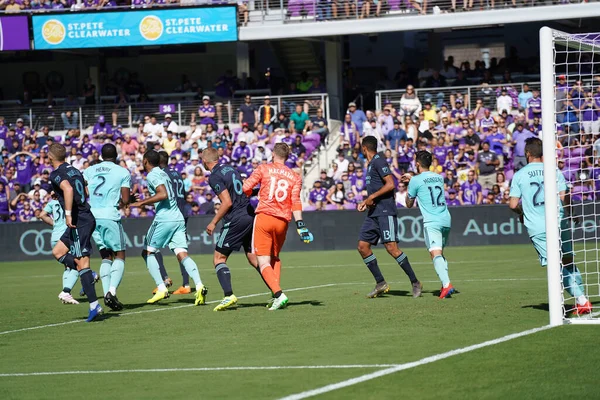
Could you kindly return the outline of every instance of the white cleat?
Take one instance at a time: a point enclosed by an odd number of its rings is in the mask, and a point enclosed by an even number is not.
[[[274,299],[272,306],[269,309],[269,311],[272,311],[285,308],[286,307],[288,303],[288,299],[286,295],[282,293],[279,297]]]
[[[64,292],[60,292],[58,296],[59,300],[64,304],[75,304],[75,305],[79,304],[79,302],[73,298],[71,294],[69,293]]]

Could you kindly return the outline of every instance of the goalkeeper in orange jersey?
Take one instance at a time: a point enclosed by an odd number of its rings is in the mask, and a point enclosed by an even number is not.
[[[302,219],[302,207],[300,196],[302,185],[302,178],[284,164],[290,153],[290,147],[284,143],[279,143],[274,146],[272,163],[260,165],[243,184],[243,191],[249,196],[256,186],[260,184],[259,199],[253,231],[252,244],[253,252],[257,255],[259,271],[265,282],[273,293],[273,297],[268,306],[271,311],[285,308],[288,302],[288,298],[283,292],[280,286],[281,262],[279,255],[286,238],[288,225],[292,218],[292,213],[296,222],[297,232],[305,243],[313,242],[313,236],[306,227]]]

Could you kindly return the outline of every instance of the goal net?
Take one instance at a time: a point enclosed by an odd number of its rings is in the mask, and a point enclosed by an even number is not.
[[[548,260],[548,280],[550,323],[554,325],[565,323],[600,323],[600,245],[598,225],[600,218],[600,169],[600,33],[570,34],[544,27],[540,31],[540,48],[542,115],[546,225]],[[562,202],[559,197],[561,184],[559,174],[563,175],[567,186],[566,195]],[[581,307],[579,314],[577,305],[588,300],[592,303],[592,309]],[[584,309],[591,312],[582,313]]]

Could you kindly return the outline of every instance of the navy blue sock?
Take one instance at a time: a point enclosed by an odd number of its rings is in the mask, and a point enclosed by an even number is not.
[[[159,266],[159,270],[163,281],[168,278],[168,275],[165,268],[164,263],[163,256],[161,252],[156,252],[155,255],[155,257],[157,261]]]
[[[95,289],[94,284],[93,274],[91,273],[91,269],[87,268],[79,271],[80,279],[81,284],[88,299],[90,303],[97,301],[97,297]]]
[[[230,271],[228,267],[225,263],[220,263],[215,266],[216,272],[219,282],[222,287],[225,296],[229,296],[233,294],[231,282],[231,278]]]
[[[408,277],[411,283],[414,283],[418,281],[418,280],[410,263],[407,256],[402,252],[395,260],[397,261],[400,266],[404,271]]]
[[[372,254],[364,258],[363,257],[363,261],[371,272],[377,283],[383,282],[384,278],[378,266],[377,260],[374,254],[372,252]]]
[[[189,275],[186,270],[182,263],[179,263],[181,273],[183,280],[183,286],[189,286]]]

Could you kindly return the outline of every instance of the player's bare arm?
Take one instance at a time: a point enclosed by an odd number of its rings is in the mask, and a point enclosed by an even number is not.
[[[63,180],[60,184],[60,187],[63,192],[65,207],[65,221],[67,226],[71,228],[77,227],[72,223],[72,213],[74,194],[73,189],[71,185],[67,180]]]
[[[388,175],[383,178],[385,183],[383,187],[365,199],[364,203],[367,207],[371,207],[374,205],[375,199],[389,192],[393,191],[395,187],[392,175]]]
[[[415,202],[416,199],[409,196],[407,196],[406,201],[406,207],[408,208],[412,208],[414,206]]]
[[[42,221],[50,226],[54,226],[54,222],[52,218],[50,217],[46,211],[42,210],[39,217]]]
[[[210,235],[212,235],[217,225],[221,220],[228,212],[232,206],[232,202],[231,197],[227,189],[225,189],[218,195],[221,205],[218,211],[209,224],[206,229],[206,232]]]
[[[133,196],[131,196],[131,192],[130,188],[125,187],[121,187],[121,193],[120,206],[121,208],[129,204],[133,198]]]
[[[262,178],[262,169],[260,166],[244,181],[243,186],[243,191],[247,196],[251,196],[253,192],[253,189],[261,182]]]
[[[147,205],[152,204],[168,199],[168,194],[165,186],[161,183],[156,189],[155,195],[143,200],[135,202],[130,204],[131,207],[141,207]]]

